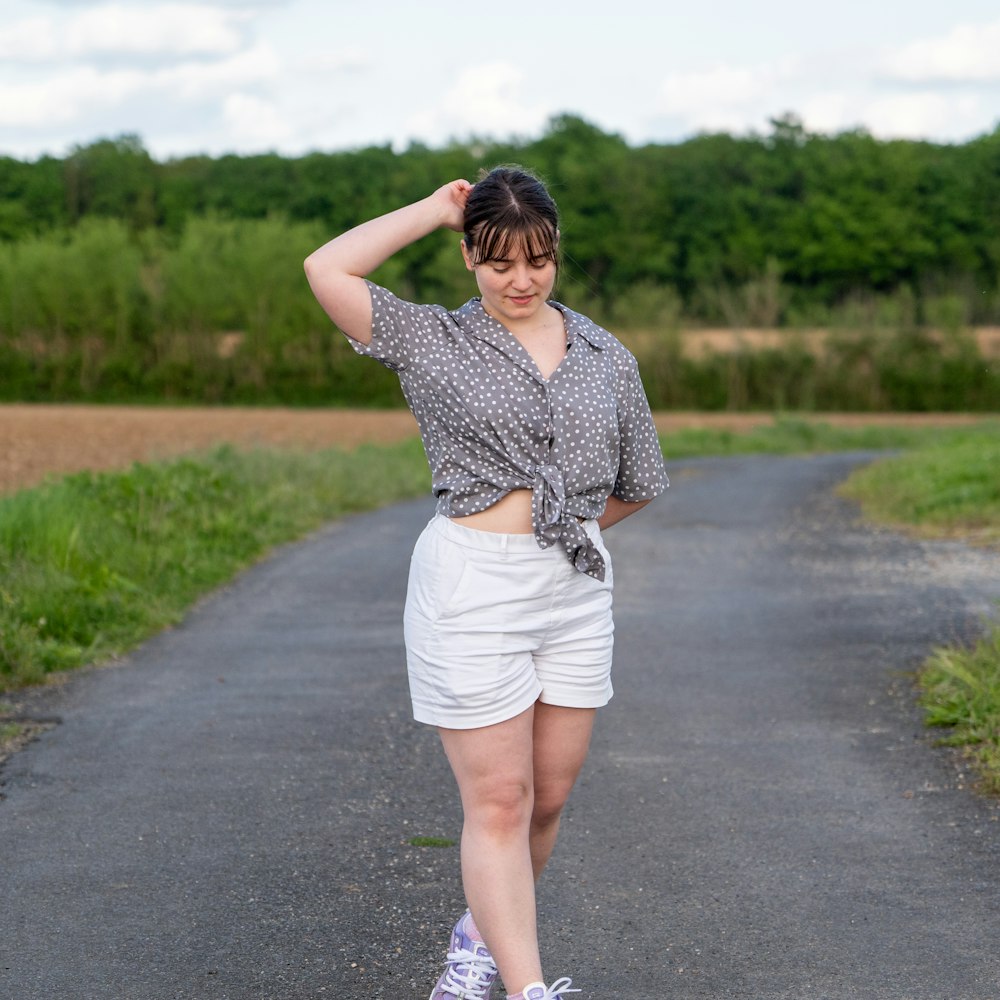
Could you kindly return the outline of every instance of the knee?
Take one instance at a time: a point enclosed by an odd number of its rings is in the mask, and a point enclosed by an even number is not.
[[[573,785],[556,782],[537,789],[534,799],[532,815],[532,825],[536,827],[546,827],[557,822],[566,803]]]
[[[484,788],[466,810],[466,819],[497,833],[520,831],[526,827],[532,815],[533,799],[533,792],[530,786],[520,781],[495,782]]]

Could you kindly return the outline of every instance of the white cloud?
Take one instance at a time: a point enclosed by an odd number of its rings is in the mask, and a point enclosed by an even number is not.
[[[977,95],[925,92],[891,94],[870,102],[863,110],[863,119],[873,133],[884,137],[917,139],[935,137],[961,139],[976,131],[977,125],[986,116]]]
[[[230,54],[243,46],[245,36],[240,26],[249,16],[241,11],[189,3],[167,3],[148,7],[108,4],[83,12],[72,20],[66,29],[66,41],[69,52],[74,55],[105,54],[151,55],[168,54],[183,56]]]
[[[729,65],[670,75],[661,83],[658,111],[683,132],[722,131],[741,133],[766,127],[767,120],[788,110],[798,113],[809,131],[831,133],[861,127],[880,137],[961,141],[989,126],[989,109],[981,89],[957,87],[950,80],[936,86],[929,80],[916,90],[913,85],[925,75],[943,76],[949,65],[956,74],[962,65],[971,73],[995,72],[1000,81],[1000,59],[992,54],[1000,51],[1000,22],[996,22],[997,38],[984,31],[974,46],[963,30],[956,29],[947,36],[948,44],[930,51],[922,41],[900,49],[895,55],[895,78],[885,79],[886,57],[855,52],[850,73],[844,73],[844,63],[828,54],[805,61],[791,59],[747,66]]]
[[[562,18],[555,56],[548,9],[535,13],[534,30],[511,47],[511,37],[481,12],[439,19],[433,37],[414,47],[421,25],[419,8],[393,0],[376,16],[342,0],[0,0],[0,152],[30,157],[125,131],[138,132],[157,155],[274,147],[287,151],[421,141],[435,146],[452,138],[537,136],[552,113],[573,112],[635,142],[681,140],[699,131],[768,131],[768,119],[789,111],[799,114],[811,131],[830,132],[862,126],[879,136],[909,136],[960,142],[995,127],[1000,111],[1000,9],[994,0],[961,0],[947,9],[918,4],[905,23],[870,0],[843,0],[837,16],[818,29],[815,17],[760,19],[736,3],[690,5],[666,18],[650,0],[626,0],[625,7],[644,7],[642,19],[629,20],[621,9],[611,27],[598,0],[576,0],[571,19]],[[469,55],[468,39],[475,35],[477,55]]]
[[[372,68],[375,63],[369,51],[355,47],[334,51],[313,52],[304,54],[298,64],[298,68],[305,72],[320,74],[327,74],[364,71]]]
[[[279,62],[268,45],[260,44],[251,49],[214,63],[188,62],[167,68],[144,71],[133,69],[102,70],[89,66],[75,67],[48,77],[44,80],[10,84],[0,82],[0,127],[42,128],[92,115],[96,112],[122,106],[131,99],[167,100],[200,103],[223,98],[235,89],[267,83],[279,74]]]
[[[1000,81],[1000,20],[985,24],[960,24],[943,37],[915,41],[886,54],[882,61],[882,71],[891,78],[908,82],[969,82]]]
[[[226,97],[223,106],[223,115],[230,135],[236,141],[237,148],[276,148],[293,137],[293,129],[274,103],[251,94],[235,93]]]
[[[788,84],[796,77],[798,70],[794,59],[780,62],[750,66],[716,66],[710,69],[671,74],[663,80],[658,94],[657,110],[693,130],[722,130],[745,131],[751,121],[762,123],[767,117],[788,110],[789,102],[787,95]]]
[[[527,103],[520,92],[525,74],[520,68],[503,60],[464,69],[452,88],[446,92],[437,107],[411,116],[405,125],[410,134],[443,139],[475,134],[495,136],[528,135],[538,131],[552,112],[539,105]]]
[[[142,74],[132,71],[100,72],[90,67],[78,67],[41,81],[12,84],[0,83],[0,127],[37,128],[42,129],[75,121],[80,117],[117,105],[126,97],[142,88]]]
[[[857,96],[840,91],[834,90],[813,94],[799,103],[798,110],[806,129],[811,132],[832,133],[859,126],[862,120],[859,113]]]
[[[226,56],[238,51],[247,44],[246,24],[253,16],[249,11],[192,3],[165,3],[150,5],[130,5],[119,3],[105,3],[66,17],[40,16],[16,20],[0,28],[0,57],[12,62],[29,63],[52,62],[113,56],[139,59],[154,56]]]
[[[943,91],[924,89],[917,91],[910,90],[874,95],[867,90],[823,92],[813,95],[799,106],[807,130],[829,134],[856,128],[863,128],[882,138],[929,139],[937,141],[962,141],[983,130],[989,120],[987,107],[978,95],[947,89]]]
[[[207,97],[224,95],[237,88],[274,81],[280,73],[280,61],[270,46],[262,42],[245,51],[215,62],[187,62],[149,74],[149,85],[154,88],[190,100],[199,100]]]
[[[31,62],[49,61],[59,57],[59,50],[54,37],[55,33],[53,19],[46,17],[34,17],[21,19],[0,27],[0,58],[8,61]]]
[[[738,67],[721,66],[706,70],[670,74],[663,83],[661,90],[662,107],[665,111],[673,113],[684,113],[696,105],[715,107],[741,107],[759,98],[766,89],[765,78],[770,75],[769,71]]]

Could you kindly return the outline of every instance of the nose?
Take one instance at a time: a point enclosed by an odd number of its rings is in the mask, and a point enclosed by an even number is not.
[[[526,263],[520,262],[513,266],[512,271],[512,284],[515,290],[530,290],[532,283],[532,279],[530,269]]]

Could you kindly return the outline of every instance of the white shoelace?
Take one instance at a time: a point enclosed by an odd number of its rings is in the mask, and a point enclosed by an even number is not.
[[[563,977],[547,987],[543,996],[538,1000],[560,1000],[563,994],[575,992],[582,992],[582,990],[575,988],[571,988],[572,979],[568,977]]]
[[[456,1000],[486,1000],[497,972],[495,965],[487,959],[475,952],[463,948],[447,954],[449,965],[445,979],[445,987],[456,996]],[[458,966],[466,967],[466,972],[459,972]]]

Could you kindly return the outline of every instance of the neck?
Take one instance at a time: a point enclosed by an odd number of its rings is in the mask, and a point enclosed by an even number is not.
[[[483,302],[483,309],[488,315],[511,332],[521,336],[530,336],[544,332],[554,327],[562,327],[563,322],[561,312],[547,303],[543,304],[534,314],[521,320],[496,315],[495,316]]]

